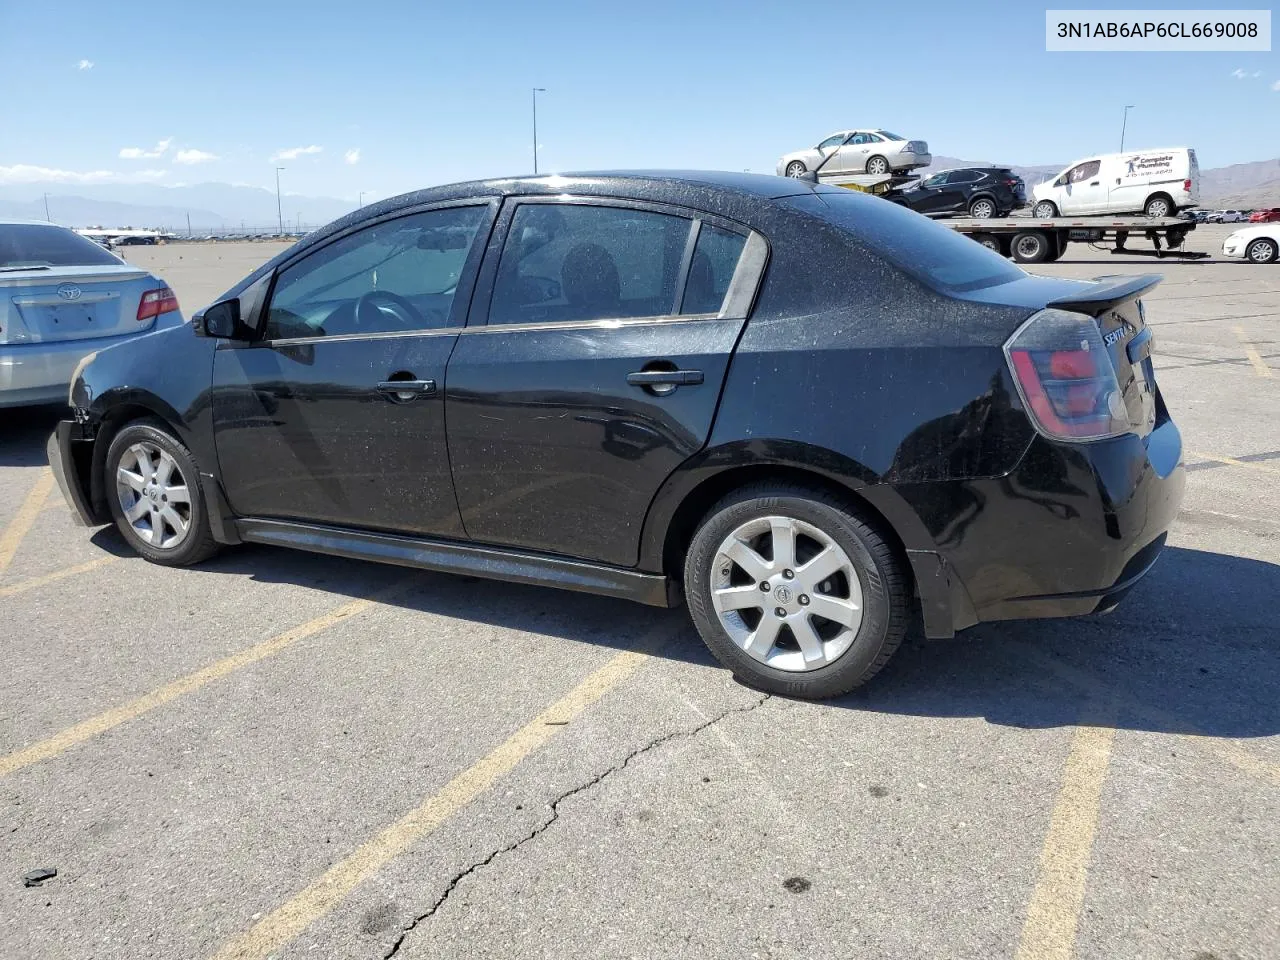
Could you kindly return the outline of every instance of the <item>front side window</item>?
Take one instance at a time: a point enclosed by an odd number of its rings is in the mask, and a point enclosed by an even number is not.
[[[1100,161],[1090,161],[1079,165],[1070,172],[1069,178],[1069,182],[1073,184],[1089,179],[1097,175],[1100,170]]]
[[[721,310],[746,242],[746,236],[703,223],[699,232],[689,270],[681,311],[684,315],[717,313]]]
[[[930,187],[937,187],[945,184],[948,179],[948,173],[941,173],[936,174],[924,181],[923,186]]]
[[[835,149],[845,142],[845,134],[837,134],[826,139],[818,145],[818,150],[824,150]]]
[[[530,323],[632,318],[668,315],[673,311],[682,260],[692,221],[684,217],[630,208],[561,203],[526,203],[517,208],[501,255],[489,310],[489,324]]]
[[[420,330],[448,326],[455,290],[478,230],[488,211],[486,205],[433,210],[375,224],[330,244],[283,270],[277,278],[268,312],[265,333],[266,340]]]

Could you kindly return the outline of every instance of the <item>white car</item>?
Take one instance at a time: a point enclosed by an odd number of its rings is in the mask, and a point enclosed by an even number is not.
[[[1271,263],[1276,262],[1280,253],[1280,223],[1265,223],[1246,227],[1234,232],[1224,240],[1222,252],[1224,257],[1236,259],[1244,259],[1254,263]]]
[[[842,130],[825,138],[816,147],[785,154],[777,164],[777,174],[796,178],[821,166],[819,177],[854,174],[884,175],[928,166],[932,161],[927,142],[906,139],[883,129]]]

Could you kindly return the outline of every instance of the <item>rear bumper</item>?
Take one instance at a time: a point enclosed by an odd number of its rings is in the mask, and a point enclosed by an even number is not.
[[[935,608],[932,626],[926,621],[927,634],[938,637],[981,621],[1077,616],[1111,609],[1156,563],[1181,503],[1185,482],[1180,433],[1167,417],[1148,437],[1129,436],[1086,444],[1062,444],[1037,437],[1013,472],[1000,478],[903,486],[899,491],[917,511],[935,539],[945,574],[931,594],[921,589],[922,606],[931,599]]]
[[[0,407],[56,403],[67,404],[69,386],[75,369],[84,358],[100,349],[126,341],[130,335],[46,343],[35,343],[0,346]]]

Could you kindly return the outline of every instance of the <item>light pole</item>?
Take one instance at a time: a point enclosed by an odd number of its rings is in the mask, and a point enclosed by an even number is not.
[[[1124,114],[1122,124],[1122,132],[1120,144],[1120,152],[1124,152],[1124,145],[1125,133],[1127,126],[1127,114],[1129,110],[1134,108],[1135,105],[1125,105],[1124,110]]]
[[[47,192],[43,194],[44,204],[46,215],[46,220],[51,222],[51,217],[49,213],[48,198],[48,194]]]
[[[362,208],[363,206],[363,191],[359,192],[358,206]]]
[[[286,169],[282,167],[276,167],[277,196],[278,218],[278,227],[280,236],[284,233],[281,201],[280,180],[280,172]]]
[[[534,174],[538,175],[538,146],[537,123],[537,93],[542,92],[546,92],[545,88],[532,88],[532,107],[533,129],[533,158]]]

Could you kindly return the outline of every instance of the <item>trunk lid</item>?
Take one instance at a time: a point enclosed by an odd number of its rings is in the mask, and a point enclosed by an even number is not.
[[[0,271],[0,344],[57,342],[132,334],[150,329],[154,324],[154,317],[139,322],[136,318],[142,293],[164,285],[148,272],[127,264],[94,266],[60,266]]]
[[[1153,335],[1145,323],[1145,309],[1140,298],[1164,279],[1157,275],[1098,278],[1094,284],[1049,302],[1050,307],[1087,314],[1095,318],[1116,374],[1130,422],[1139,434],[1145,436],[1155,427],[1157,416],[1156,387],[1152,358]]]

